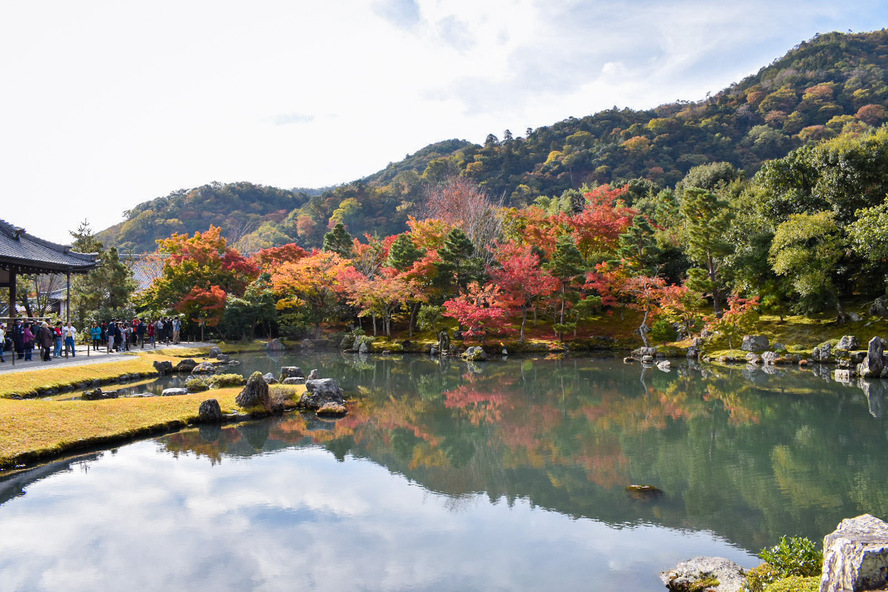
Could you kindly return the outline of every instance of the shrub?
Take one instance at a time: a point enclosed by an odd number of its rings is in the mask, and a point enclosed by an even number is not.
[[[808,538],[800,537],[792,537],[788,538],[784,536],[777,545],[763,550],[759,553],[759,557],[772,566],[783,577],[794,576],[811,577],[818,576],[822,573],[823,554],[816,548],[816,544]]]
[[[246,381],[244,377],[238,374],[219,374],[217,375],[211,375],[206,378],[207,382],[210,388],[220,388],[245,385]]]
[[[209,386],[205,378],[203,377],[192,376],[185,380],[185,386],[189,392],[195,393],[196,392],[200,392],[208,390]]]
[[[664,343],[675,341],[678,335],[672,323],[665,319],[659,319],[651,326],[650,336],[655,342]]]

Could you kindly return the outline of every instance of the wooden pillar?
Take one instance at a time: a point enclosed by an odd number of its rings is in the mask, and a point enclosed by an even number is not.
[[[10,297],[9,316],[9,323],[7,328],[7,332],[11,331],[14,325],[16,314],[16,308],[15,304],[16,300],[16,289],[17,269],[10,265],[10,278],[9,293]],[[16,356],[14,340],[11,355],[11,362],[14,367],[15,364]]]

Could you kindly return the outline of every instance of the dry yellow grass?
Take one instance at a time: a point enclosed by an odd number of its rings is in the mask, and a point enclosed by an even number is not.
[[[241,389],[237,387],[216,390],[176,397],[126,398],[97,401],[56,401],[0,399],[0,467],[7,467],[93,446],[183,426],[197,418],[200,402],[215,397],[225,413],[235,410],[235,398]]]

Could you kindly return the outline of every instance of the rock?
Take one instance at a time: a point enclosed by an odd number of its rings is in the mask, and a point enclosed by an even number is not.
[[[320,407],[316,412],[318,416],[325,417],[341,417],[347,414],[348,412],[345,406],[341,404],[333,402],[327,402]]]
[[[822,578],[820,592],[841,592],[855,590],[871,590],[884,586],[888,581],[888,524],[868,514],[843,520],[834,531],[824,537],[824,553]]]
[[[623,362],[626,364],[633,364],[636,360],[630,356],[629,357],[625,357],[623,358]]]
[[[344,405],[345,402],[342,389],[334,379],[330,378],[310,380],[305,382],[307,392],[302,396],[301,403],[305,408],[316,410],[320,409],[325,403],[333,403]]]
[[[836,346],[836,349],[848,351],[859,348],[859,342],[857,338],[851,335],[846,335],[841,338],[839,342]]]
[[[219,423],[223,421],[223,416],[220,404],[216,399],[210,399],[203,401],[200,405],[198,415],[200,423]]]
[[[488,359],[487,355],[481,346],[472,346],[467,349],[461,356],[461,358],[467,361],[483,361]]]
[[[432,345],[429,352],[431,356],[435,356],[439,355],[439,351],[437,347],[437,346]]]
[[[267,384],[276,384],[279,382],[274,375],[270,372],[269,372],[264,375],[263,374],[263,378]]]
[[[859,376],[866,378],[879,378],[885,366],[884,353],[883,349],[884,345],[882,339],[878,337],[873,337],[870,341],[868,345],[867,355],[859,365],[857,369]]]
[[[210,362],[202,362],[194,367],[191,372],[194,374],[209,374],[214,373],[216,368],[214,364]]]
[[[221,355],[222,355],[222,351],[219,347],[213,346],[209,351],[208,357],[217,358]]]
[[[767,351],[761,354],[761,358],[763,363],[767,365],[771,365],[775,364],[780,357],[778,354],[772,351]]]
[[[367,342],[363,340],[358,348],[358,353],[361,354],[365,354],[369,353],[369,347]]]
[[[871,316],[875,316],[884,317],[888,316],[888,306],[886,306],[886,302],[888,302],[888,298],[884,297],[881,297],[876,299],[870,307],[868,311]]]
[[[848,313],[847,314],[847,320],[851,322],[857,322],[861,321],[861,317],[858,313],[854,312],[850,312]]]
[[[877,419],[880,419],[883,415],[885,395],[888,387],[883,380],[869,380],[860,378],[856,384],[863,392],[867,399],[870,414]]]
[[[770,344],[768,339],[766,336],[758,335],[748,335],[743,337],[743,340],[740,349],[744,351],[755,352],[764,351],[770,349]]]
[[[686,592],[709,589],[703,584],[708,580],[717,580],[718,584],[716,590],[720,592],[739,592],[744,584],[746,579],[744,569],[738,564],[725,558],[713,557],[697,557],[688,561],[680,563],[670,570],[660,574],[660,578],[667,588],[674,592]]]
[[[655,347],[639,347],[631,352],[631,355],[636,358],[641,359],[647,356],[653,357],[657,355],[657,351]]]
[[[198,364],[194,359],[189,358],[179,361],[175,366],[175,372],[180,373],[191,373],[192,371]]]
[[[671,364],[669,360],[662,360],[656,364],[657,368],[661,370],[661,371],[665,371],[667,372],[671,369]]]
[[[153,364],[159,375],[167,375],[173,373],[173,367],[171,361],[154,361]]]
[[[641,356],[641,362],[645,364],[653,364],[655,360],[653,356],[651,355],[645,355]]]
[[[294,377],[298,377],[304,379],[305,375],[300,367],[292,366],[288,366],[280,368],[280,380],[283,384],[287,378]]]
[[[320,377],[319,373],[317,369],[312,369],[309,374],[306,380],[316,380],[320,378]]]
[[[187,388],[177,387],[172,388],[167,388],[162,391],[161,396],[177,396],[190,394]]]
[[[237,396],[235,400],[238,406],[245,408],[261,407],[270,413],[272,406],[268,385],[265,381],[261,373],[257,371],[252,374],[248,379],[244,389]]]
[[[266,349],[270,351],[284,351],[287,349],[283,342],[280,339],[276,338],[269,341],[266,345]]]
[[[96,388],[96,389],[82,393],[81,398],[84,400],[94,401],[95,400],[114,399],[119,397],[119,393],[116,391],[104,391],[100,388]]]
[[[763,361],[762,356],[758,354],[750,352],[745,357],[747,363],[752,364],[761,364]]]
[[[773,351],[778,352],[786,352],[787,348],[785,344],[779,343],[774,343],[771,348]]]
[[[694,345],[691,345],[688,349],[686,354],[687,358],[695,358],[699,357],[699,355],[700,351],[698,347]]]
[[[297,377],[296,376],[285,378],[281,383],[287,385],[298,384],[303,384],[307,380],[303,377]]]
[[[227,354],[221,353],[223,354],[219,354],[215,357],[219,362],[227,364],[231,361],[230,356]]]

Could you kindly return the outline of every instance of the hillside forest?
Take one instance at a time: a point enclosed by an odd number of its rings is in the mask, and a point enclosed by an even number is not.
[[[94,236],[82,228],[74,237],[124,252],[156,252],[154,282],[131,303],[135,310],[158,314],[174,312],[228,336],[251,335],[257,330],[288,335],[318,334],[326,327],[359,327],[366,332],[412,335],[415,330],[439,328],[445,318],[460,326],[468,339],[526,338],[529,326],[542,327],[560,340],[594,334],[594,319],[631,313],[643,341],[695,336],[705,329],[730,339],[754,314],[834,311],[839,321],[847,318],[844,303],[873,300],[886,292],[883,262],[888,254],[888,128],[881,126],[888,118],[888,31],[871,33],[822,35],[802,44],[755,75],[703,101],[668,104],[649,111],[614,109],[515,135],[489,136],[483,146],[457,140],[436,143],[365,179],[326,190],[285,190],[243,183],[209,185],[146,202],[126,213],[126,221]]]

